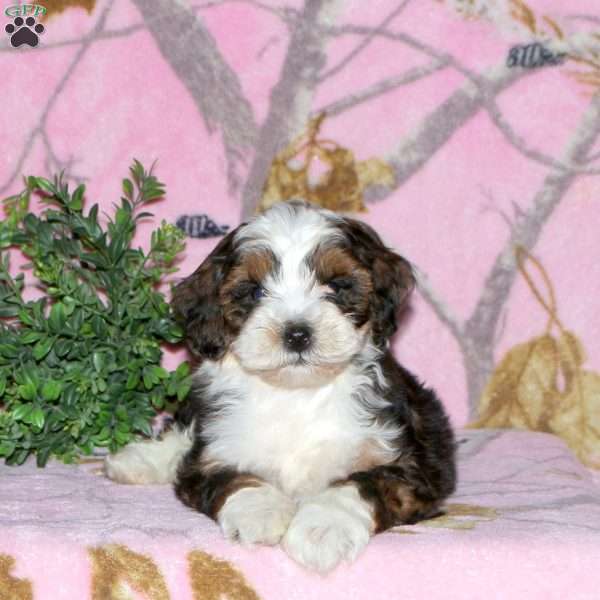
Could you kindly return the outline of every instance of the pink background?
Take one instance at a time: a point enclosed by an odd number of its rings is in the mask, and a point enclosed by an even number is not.
[[[227,71],[238,81],[259,139],[261,128],[274,106],[272,91],[282,77],[282,66],[290,52],[290,32],[303,16],[304,3],[298,1],[159,3],[147,0],[111,2],[99,0],[91,13],[74,7],[49,19],[38,48],[11,48],[6,35],[0,43],[0,72],[3,77],[0,118],[0,191],[4,197],[21,189],[21,174],[49,175],[68,165],[71,176],[86,179],[88,206],[97,201],[107,208],[120,196],[120,182],[134,156],[146,165],[158,158],[157,174],[167,185],[167,199],[152,206],[157,220],[175,221],[180,214],[208,214],[216,223],[235,226],[241,218],[244,185],[254,158],[265,150],[255,143],[239,143],[240,158],[235,167],[241,183],[235,190],[227,181],[228,158],[222,139],[228,121],[213,120],[209,129],[199,96],[215,92],[208,85],[194,96],[187,84],[200,59],[191,47],[176,58],[187,67],[177,75],[157,33],[147,27],[182,14],[194,15],[213,38]],[[427,156],[422,167],[403,180],[383,200],[369,202],[364,218],[427,276],[433,290],[460,323],[468,319],[481,296],[492,265],[507,243],[511,228],[501,214],[514,221],[516,204],[526,215],[549,175],[560,175],[561,171],[526,155],[525,149],[535,149],[559,161],[578,138],[577,127],[592,102],[593,87],[578,83],[569,73],[579,66],[569,60],[565,65],[532,70],[495,97],[503,117],[520,139],[512,146],[483,108],[459,126],[448,115],[449,140]],[[489,78],[494,69],[502,69],[510,46],[534,39],[522,28],[514,30],[491,17],[464,18],[450,2],[411,1],[384,28],[386,32],[405,33],[451,61],[451,65],[325,119],[323,135],[354,151],[358,158],[406,159],[407,154],[397,151],[458,90],[469,86],[464,69]],[[577,175],[544,225],[532,252],[542,261],[554,285],[561,321],[579,336],[588,353],[587,368],[600,371],[600,320],[597,315],[600,286],[599,175]],[[324,80],[310,92],[298,118],[303,122],[321,108],[436,59],[397,40],[377,34],[341,69],[329,77],[326,73],[365,40],[365,35],[349,34],[327,38],[321,46]],[[456,425],[466,424],[470,413],[461,344],[419,292],[393,346],[403,363],[440,392]],[[548,319],[519,275],[505,303],[493,345],[495,361],[516,344],[542,333]],[[343,2],[335,15],[320,20],[321,27],[376,27],[402,4],[395,0],[353,1]],[[540,1],[529,3],[536,16],[550,15],[569,36],[589,29],[592,23],[572,15],[600,16],[596,0]],[[191,272],[217,241],[189,239],[180,274]],[[279,140],[280,148],[299,132],[290,125]],[[140,242],[146,245],[152,224],[145,225],[139,233]],[[298,97],[307,90],[296,85],[292,89]],[[172,365],[184,355],[166,357]],[[105,14],[102,30],[93,31]],[[594,142],[590,156],[600,148]]]

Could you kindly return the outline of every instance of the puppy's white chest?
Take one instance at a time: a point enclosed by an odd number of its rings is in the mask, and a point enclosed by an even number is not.
[[[208,442],[206,450],[207,457],[232,466],[243,472],[251,472],[275,484],[290,495],[301,496],[315,493],[325,488],[330,482],[348,476],[362,449],[373,440],[375,432],[361,417],[359,408],[346,382],[337,381],[322,388],[289,390],[269,386],[260,381],[253,381],[241,397],[227,401],[219,415],[207,424],[203,435]]]

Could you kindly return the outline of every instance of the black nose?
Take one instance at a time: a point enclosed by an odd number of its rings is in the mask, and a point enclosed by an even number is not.
[[[283,337],[284,345],[288,350],[296,352],[301,352],[307,349],[311,343],[311,330],[306,324],[288,324],[284,330]]]

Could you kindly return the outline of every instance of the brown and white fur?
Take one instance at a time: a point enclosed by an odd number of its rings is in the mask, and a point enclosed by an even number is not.
[[[123,483],[174,483],[176,494],[186,505],[216,520],[227,537],[245,544],[279,544],[292,558],[307,567],[326,573],[343,560],[354,560],[374,533],[437,514],[444,499],[455,490],[454,437],[439,399],[394,360],[387,344],[396,327],[396,315],[415,285],[409,262],[384,246],[377,233],[363,223],[301,203],[279,203],[226,236],[195,272],[174,288],[173,307],[185,327],[191,351],[200,359],[193,392],[176,416],[177,426],[158,440],[133,444],[106,460],[106,475]]]

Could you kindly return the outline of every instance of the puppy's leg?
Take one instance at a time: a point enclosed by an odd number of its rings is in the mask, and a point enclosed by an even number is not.
[[[435,498],[427,484],[410,478],[403,466],[380,466],[368,471],[354,473],[346,480],[337,483],[323,492],[304,501],[290,524],[283,541],[283,547],[294,560],[312,569],[322,572],[330,571],[342,560],[353,561],[367,544],[370,536],[402,523],[413,523],[436,513],[440,500]]]
[[[133,443],[128,445],[116,454],[107,456],[104,463],[104,473],[111,479],[120,483],[131,484],[161,484],[174,482],[179,462],[192,445],[189,429],[174,428],[162,435],[159,439]]]
[[[290,524],[282,542],[283,548],[291,558],[305,566],[323,573],[330,571],[342,560],[353,561],[367,544],[374,530],[374,519],[371,505],[361,497],[356,486],[351,483],[329,488],[323,492],[304,501]]]
[[[180,468],[175,486],[175,493],[184,504],[212,518],[219,524],[224,535],[229,539],[238,541],[245,545],[260,544],[273,545],[279,542],[286,530],[296,510],[296,503],[272,485],[249,473],[241,473],[231,468],[212,465],[204,468],[198,449],[194,448],[186,456]]]
[[[373,513],[375,533],[382,532],[393,526],[403,524],[412,524],[439,514],[439,510],[443,501],[450,493],[446,488],[444,483],[432,484],[424,477],[423,472],[413,467],[406,467],[396,464],[380,465],[368,471],[354,473],[348,479],[348,484],[354,484],[360,494],[371,506]]]

